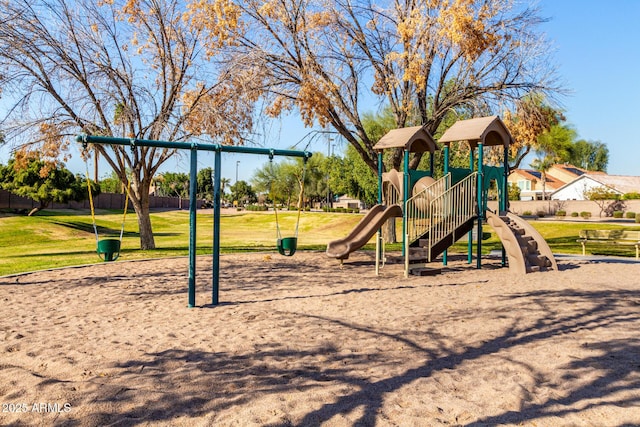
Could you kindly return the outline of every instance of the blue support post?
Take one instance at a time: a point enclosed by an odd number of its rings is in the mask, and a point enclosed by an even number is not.
[[[444,170],[443,170],[445,177],[449,172],[449,154],[450,144],[446,143],[443,150],[444,160]],[[446,250],[443,253],[443,265],[446,266],[448,262],[448,250],[444,249]],[[432,162],[432,176],[433,174],[433,161]],[[433,155],[432,154],[432,158],[433,160]]]
[[[409,185],[409,151],[405,149],[404,154],[404,158],[403,191],[403,201],[402,210],[403,214],[402,229],[402,256],[407,257],[409,256],[406,249],[407,242],[406,241],[407,214],[406,209],[406,204],[408,199]]]
[[[378,204],[382,204],[383,202],[382,176],[383,170],[383,158],[382,151],[378,151],[378,156]],[[376,275],[378,275],[380,267],[380,262],[383,256],[382,239],[382,229],[378,228],[376,236]]]
[[[483,144],[479,143],[478,146],[478,157],[477,161],[478,169],[477,199],[479,212],[478,218],[477,229],[477,268],[481,269],[482,241],[482,222],[486,214],[484,211],[483,194],[484,193],[483,188]]]
[[[189,209],[190,224],[189,227],[189,268],[188,291],[188,307],[191,308],[195,307],[195,297],[196,291],[195,287],[196,273],[196,235],[197,201],[197,148],[196,144],[192,144],[190,152],[190,170],[189,193],[190,200]]]
[[[219,282],[220,268],[219,264],[220,246],[220,231],[221,209],[221,151],[216,151],[214,159],[214,183],[213,206],[214,215],[213,228],[213,243],[212,254],[213,258],[212,271],[213,276],[212,287],[212,305],[218,305],[219,301]]]
[[[468,234],[468,261],[467,259],[468,264],[472,264],[473,250],[473,244],[472,246],[473,238],[473,231],[471,230]],[[470,144],[470,159],[469,168],[472,173],[474,170],[474,149]]]
[[[383,156],[381,151],[379,152],[378,153],[378,203],[381,205],[383,201],[382,196],[383,198],[382,184],[383,162]]]
[[[509,168],[508,157],[509,153],[508,146],[503,147],[504,153],[504,163],[503,161],[504,176],[502,197],[500,199],[500,210],[499,215],[502,211],[506,211],[508,208],[509,186],[508,182]],[[502,250],[502,254],[501,265],[506,267],[507,261],[506,251],[503,245]]]

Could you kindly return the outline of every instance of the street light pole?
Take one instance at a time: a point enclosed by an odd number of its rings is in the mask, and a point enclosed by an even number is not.
[[[240,160],[236,161],[236,173],[235,182],[237,185],[238,179],[238,168],[240,161],[238,161]]]

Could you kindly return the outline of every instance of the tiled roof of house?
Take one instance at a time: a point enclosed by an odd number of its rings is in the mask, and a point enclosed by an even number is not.
[[[529,169],[514,169],[511,174],[518,174],[524,178],[533,181],[542,181],[542,174],[540,171]],[[566,183],[552,176],[547,173],[546,176],[546,187],[549,189],[555,189],[559,188]]]
[[[586,176],[606,186],[613,188],[623,194],[634,192],[640,192],[640,176],[634,176],[612,175],[597,173],[593,175],[590,171]]]

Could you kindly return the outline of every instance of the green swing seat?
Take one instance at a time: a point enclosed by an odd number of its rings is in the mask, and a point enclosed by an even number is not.
[[[286,256],[292,256],[295,254],[297,247],[297,237],[286,237],[277,239],[277,245],[278,251],[281,255]]]
[[[120,250],[121,244],[120,240],[116,239],[103,239],[98,241],[97,248],[97,252],[100,258],[105,262],[109,262],[117,260],[120,254]]]

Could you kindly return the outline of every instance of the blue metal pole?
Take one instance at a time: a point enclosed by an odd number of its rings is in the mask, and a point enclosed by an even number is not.
[[[381,151],[378,154],[378,203],[381,204],[383,203],[382,198],[383,197],[382,190],[382,184],[383,162],[383,155]]]
[[[444,160],[444,170],[443,170],[445,177],[449,172],[449,143],[446,143],[443,150]],[[443,265],[446,266],[448,262],[448,250],[443,251]],[[432,177],[433,175],[433,170],[432,171]],[[432,157],[433,159],[433,154]],[[433,165],[432,168],[433,169]]]
[[[502,196],[500,201],[501,205],[500,207],[500,211],[506,211],[508,208],[509,186],[508,182],[509,166],[508,160],[509,154],[509,150],[508,145],[504,147],[504,160],[503,164],[504,172],[504,176]],[[502,250],[502,255],[501,264],[503,267],[506,266],[507,261],[506,251],[503,245]],[[501,212],[498,213],[501,214]]]
[[[473,247],[472,243],[473,239],[473,231],[469,231],[468,236],[468,264],[472,264],[473,251]],[[470,144],[470,159],[469,168],[473,173],[474,169],[474,149]]]
[[[378,204],[383,204],[383,185],[382,181],[383,165],[383,155],[382,151],[378,151]],[[376,274],[378,274],[379,266],[380,261],[382,260],[383,252],[381,241],[382,241],[382,228],[377,229],[376,252]]]
[[[477,225],[477,268],[480,269],[481,267],[482,233],[482,222],[487,213],[484,212],[483,193],[484,193],[483,188],[483,144],[479,143],[478,146],[478,157],[477,161],[478,165],[478,180],[477,189],[478,205],[479,213]]]
[[[402,235],[402,256],[408,257],[409,253],[405,253],[406,239],[407,217],[406,206],[408,198],[409,186],[409,151],[405,149],[404,154],[404,163],[403,186],[403,203],[402,208],[403,212]]]
[[[120,138],[99,136],[83,135],[76,135],[76,142],[87,143],[134,146],[143,146],[178,149],[190,149],[190,143],[186,142],[151,140],[128,138]],[[198,150],[215,152],[220,151],[224,152],[269,155],[299,157],[311,158],[312,153],[307,151],[289,150],[239,146],[225,146],[218,144],[198,143]]]
[[[190,184],[189,188],[190,196],[190,206],[189,210],[190,216],[190,223],[189,230],[190,234],[189,241],[189,268],[188,291],[188,307],[190,308],[195,307],[195,300],[196,290],[195,286],[196,274],[196,227],[197,199],[196,195],[197,191],[197,146],[192,144],[190,152]]]
[[[220,268],[219,264],[220,254],[220,235],[221,203],[221,151],[216,151],[214,161],[214,183],[213,206],[214,215],[213,228],[213,242],[212,255],[213,259],[212,272],[213,276],[212,287],[212,305],[218,305],[219,301],[219,282]]]

